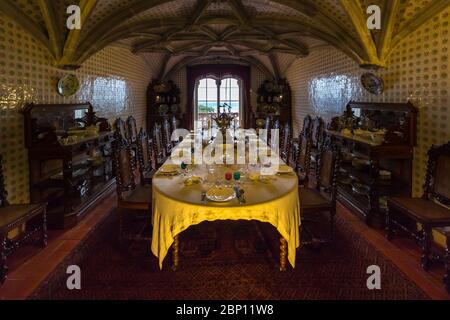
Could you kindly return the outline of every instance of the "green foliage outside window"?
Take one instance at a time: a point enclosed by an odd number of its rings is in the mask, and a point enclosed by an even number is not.
[[[216,108],[210,106],[206,106],[206,105],[201,104],[199,105],[198,106],[198,112],[201,113],[214,113],[216,112]]]

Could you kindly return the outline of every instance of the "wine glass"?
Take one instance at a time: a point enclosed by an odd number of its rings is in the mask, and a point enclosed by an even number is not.
[[[237,171],[233,173],[233,177],[235,181],[235,185],[240,186],[241,173],[238,171]]]
[[[188,172],[188,165],[183,161],[180,165],[180,167],[183,171],[183,176],[186,177]]]
[[[225,174],[225,178],[228,182],[228,186],[230,182],[231,181],[233,176],[231,172],[226,172]]]

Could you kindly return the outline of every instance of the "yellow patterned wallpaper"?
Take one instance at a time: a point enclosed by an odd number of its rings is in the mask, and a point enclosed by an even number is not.
[[[441,144],[450,140],[449,74],[450,74],[449,54],[450,8],[430,20],[418,30],[406,39],[393,51],[388,68],[379,72],[385,81],[386,89],[383,95],[375,96],[365,91],[360,84],[360,75],[366,71],[362,69],[352,60],[344,54],[331,47],[314,49],[307,58],[295,61],[288,69],[286,75],[292,89],[294,110],[293,115],[295,135],[301,127],[303,119],[306,114],[319,114],[328,120],[337,114],[341,114],[345,106],[350,99],[360,101],[405,102],[409,99],[419,108],[418,144],[415,150],[414,173],[414,185],[413,192],[415,196],[421,195],[426,167],[426,153],[432,144]]]
[[[139,125],[145,125],[146,89],[151,78],[153,70],[158,70],[158,61],[145,62],[143,58],[132,54],[127,49],[112,47],[108,47],[91,58],[78,70],[74,72],[80,80],[81,88],[75,96],[66,99],[58,95],[56,91],[56,83],[59,77],[67,73],[53,67],[47,52],[26,32],[7,17],[0,14],[0,152],[3,156],[7,187],[9,194],[9,201],[13,203],[24,203],[29,201],[27,150],[24,148],[23,129],[23,119],[20,110],[25,102],[48,103],[91,102],[98,114],[112,120],[119,116],[126,117],[130,114],[135,116]]]

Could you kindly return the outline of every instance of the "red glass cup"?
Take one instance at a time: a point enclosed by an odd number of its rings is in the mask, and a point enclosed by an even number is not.
[[[225,179],[228,181],[230,181],[232,178],[233,177],[231,172],[227,172],[225,175]]]

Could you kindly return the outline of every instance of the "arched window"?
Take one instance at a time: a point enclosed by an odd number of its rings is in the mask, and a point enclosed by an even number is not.
[[[242,93],[241,82],[238,78],[227,77],[222,79],[218,79],[211,77],[204,77],[197,81],[196,85],[195,94],[196,105],[195,112],[195,117],[198,127],[209,128],[210,126],[214,127],[215,125],[210,116],[224,111],[223,106],[226,111],[230,110],[235,116],[235,123],[232,125],[237,128],[241,127],[241,123],[242,117],[240,117],[242,104],[241,101]]]

